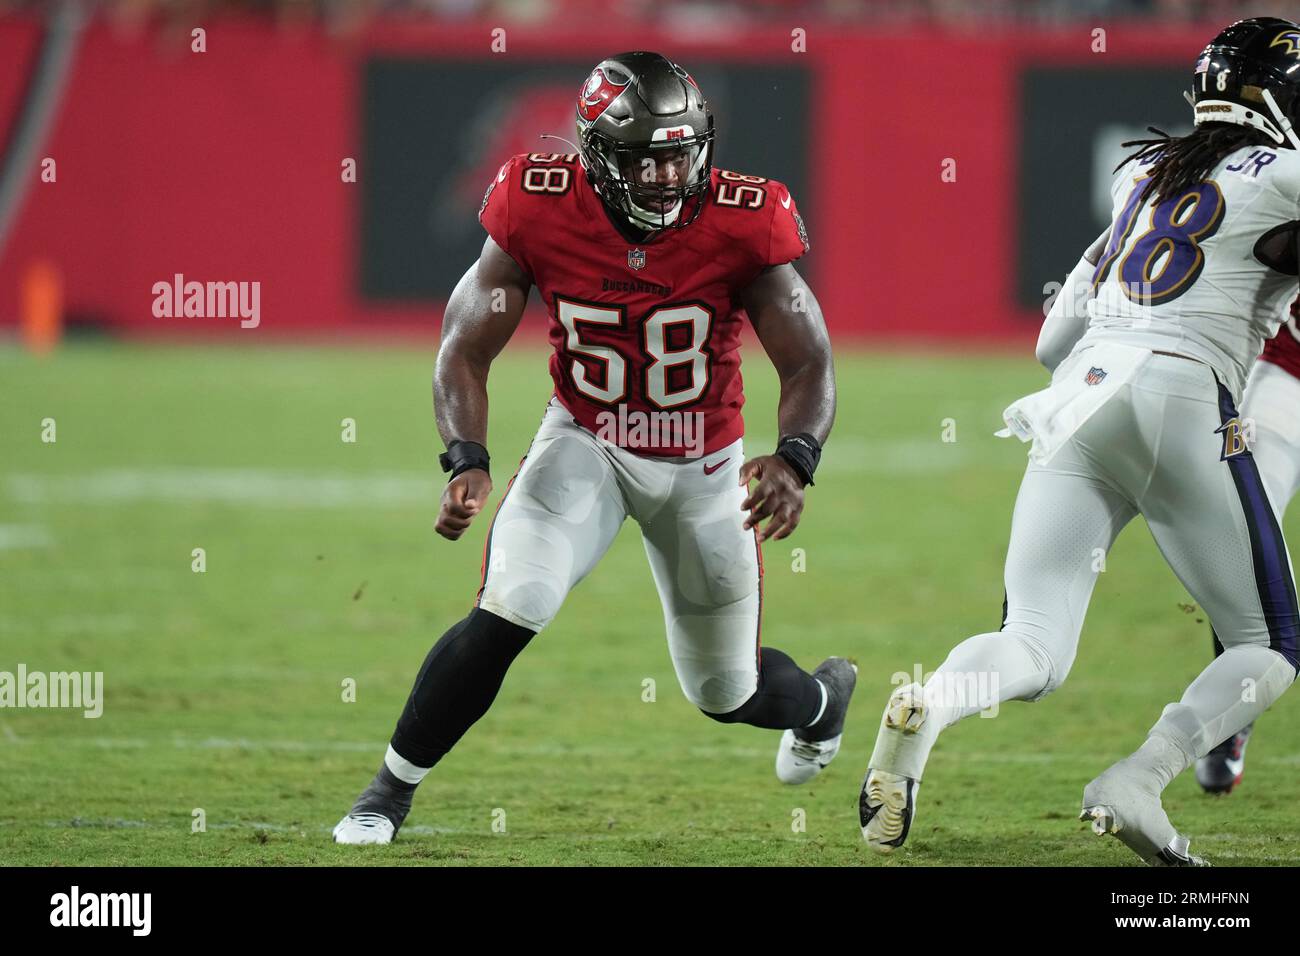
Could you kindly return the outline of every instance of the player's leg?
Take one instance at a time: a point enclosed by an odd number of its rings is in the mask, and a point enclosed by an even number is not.
[[[1252,451],[1263,483],[1280,524],[1288,504],[1300,488],[1300,415],[1295,414],[1300,407],[1300,379],[1271,362],[1258,361],[1251,372],[1242,409],[1242,419],[1249,434],[1253,432]],[[1232,791],[1240,782],[1244,773],[1244,756],[1254,724],[1249,724],[1216,745],[1209,753],[1197,760],[1195,774],[1198,782],[1208,793],[1225,794]],[[1211,631],[1215,656],[1222,652],[1222,645]]]
[[[1179,702],[1167,705],[1139,751],[1108,769],[1084,790],[1084,812],[1098,832],[1113,832],[1148,862],[1174,864],[1196,862],[1161,807],[1160,794],[1170,780],[1221,741],[1259,717],[1294,680],[1300,634],[1300,619],[1290,561],[1280,527],[1253,457],[1242,445],[1230,394],[1220,387],[1219,402],[1206,399],[1204,388],[1196,399],[1171,387],[1163,397],[1165,427],[1159,441],[1159,454],[1149,490],[1138,502],[1161,552],[1191,595],[1206,612],[1224,649],[1189,687]]]
[[[778,775],[787,782],[803,782],[817,774],[836,754],[857,669],[844,658],[831,658],[810,675],[779,649],[761,646],[761,556],[753,530],[746,531],[741,507],[746,492],[737,484],[737,470],[744,457],[738,442],[708,457],[710,461],[732,460],[733,466],[705,474],[705,461],[634,463],[633,469],[656,477],[632,483],[647,490],[632,494],[643,531],[644,543],[664,611],[669,650],[679,683],[687,699],[713,720],[787,730],[786,759],[778,758]]]
[[[1005,568],[1006,611],[1002,630],[973,636],[955,647],[925,685],[911,684],[894,691],[886,708],[860,798],[859,814],[865,840],[880,853],[890,853],[905,842],[915,811],[916,794],[932,748],[943,728],[1005,700],[1038,700],[1063,683],[1073,662],[1084,618],[1105,555],[1120,531],[1136,513],[1135,506],[1098,473],[1075,444],[1069,444],[1046,466],[1029,464],[1016,500]]]
[[[389,842],[409,810],[417,784],[491,706],[511,663],[533,637],[553,619],[571,588],[591,570],[613,541],[627,512],[608,457],[595,438],[572,423],[571,417],[551,411],[502,499],[488,535],[483,562],[483,581],[477,605],[466,618],[452,626],[427,654],[400,717],[378,774],[334,831],[337,842]]]

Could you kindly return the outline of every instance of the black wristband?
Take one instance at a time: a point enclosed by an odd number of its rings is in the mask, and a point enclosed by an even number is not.
[[[456,440],[451,442],[446,451],[439,456],[439,464],[444,472],[450,472],[449,481],[464,472],[473,469],[481,469],[489,473],[490,456],[486,448],[480,443]]]
[[[806,486],[814,484],[813,477],[821,456],[821,444],[810,433],[800,433],[796,435],[782,437],[774,454],[787,462]]]

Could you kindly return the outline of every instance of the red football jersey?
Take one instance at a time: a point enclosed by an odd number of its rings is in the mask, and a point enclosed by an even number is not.
[[[1274,338],[1266,342],[1260,359],[1277,365],[1295,377],[1300,378],[1300,331],[1297,327],[1297,322],[1300,317],[1300,298],[1291,307],[1292,318],[1281,326]]]
[[[713,169],[710,198],[695,221],[683,228],[663,230],[643,244],[631,243],[615,228],[574,154],[518,154],[503,165],[487,191],[478,217],[492,238],[531,277],[549,313],[550,369],[558,399],[583,427],[638,454],[661,456],[708,454],[733,442],[743,435],[739,343],[744,314],[739,295],[766,267],[791,262],[809,250],[805,228],[787,188],[780,182]],[[691,414],[693,432],[669,427]]]

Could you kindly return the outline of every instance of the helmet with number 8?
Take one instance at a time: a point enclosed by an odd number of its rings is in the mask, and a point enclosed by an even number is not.
[[[1203,51],[1197,62],[1193,77],[1193,95],[1196,124],[1216,122],[1252,127],[1263,132],[1278,145],[1300,149],[1293,127],[1300,126],[1300,24],[1279,18],[1254,18],[1237,22],[1222,31]]]
[[[709,195],[714,134],[713,117],[696,82],[685,70],[655,52],[628,52],[611,57],[596,65],[578,96],[576,115],[581,162],[593,187],[611,212],[638,230],[653,230],[687,226],[699,215]]]

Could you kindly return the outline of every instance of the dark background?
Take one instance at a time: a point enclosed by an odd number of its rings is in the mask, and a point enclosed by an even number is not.
[[[572,152],[568,144],[537,138],[544,132],[575,140],[573,112],[576,96],[594,63],[575,59],[556,63],[436,62],[425,59],[375,58],[366,63],[364,77],[364,154],[368,174],[363,180],[360,231],[362,294],[373,300],[441,300],[477,256],[485,236],[476,216],[484,190],[503,162],[516,152]],[[812,205],[806,171],[809,78],[803,68],[735,65],[726,70],[692,69],[719,123],[714,166],[785,181],[800,204]],[[815,279],[815,253],[800,261],[801,273]]]

